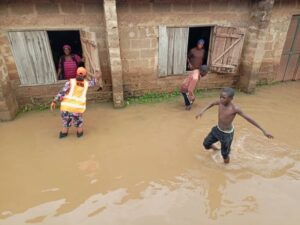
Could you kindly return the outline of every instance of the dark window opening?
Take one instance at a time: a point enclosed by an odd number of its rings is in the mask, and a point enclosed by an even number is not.
[[[48,36],[52,52],[53,60],[55,65],[56,71],[58,71],[59,61],[60,57],[64,55],[63,50],[63,46],[67,44],[71,46],[71,53],[80,56],[81,59],[82,57],[82,48],[80,39],[80,35],[79,31],[47,31]],[[80,62],[78,66],[84,66]]]
[[[190,27],[189,30],[188,50],[188,52],[193,48],[197,46],[197,43],[199,39],[204,39],[205,43],[204,45],[205,51],[205,56],[203,62],[203,64],[207,64],[208,62],[208,56],[210,44],[211,28],[213,27]],[[188,71],[188,66],[187,69]]]

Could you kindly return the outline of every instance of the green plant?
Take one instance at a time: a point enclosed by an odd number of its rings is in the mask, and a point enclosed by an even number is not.
[[[175,99],[182,94],[181,93],[179,90],[174,91],[169,93],[168,92],[156,93],[147,93],[143,95],[134,97],[129,97],[126,102],[126,105],[135,104],[153,103],[165,101],[169,101]],[[195,89],[195,95],[198,97],[211,97],[218,96],[219,94],[219,89],[210,90],[206,89],[205,90],[201,89],[197,89],[196,91]]]
[[[23,113],[29,112],[32,111],[44,111],[49,109],[50,107],[50,103],[46,102],[47,103],[39,103],[31,104],[27,104],[20,108],[18,114]]]
[[[147,93],[143,95],[135,97],[129,97],[126,102],[127,105],[132,104],[139,104],[148,103],[159,102],[172,99],[175,97],[179,96],[180,94],[179,90],[177,90],[170,93],[166,92],[158,93]]]

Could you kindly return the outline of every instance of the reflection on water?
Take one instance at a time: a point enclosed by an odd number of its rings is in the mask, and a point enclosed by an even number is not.
[[[124,224],[137,224],[145,220],[145,224],[152,224],[147,222],[147,217],[151,221],[156,221],[160,223],[168,222],[168,218],[177,217],[177,224],[182,224],[178,221],[185,222],[184,218],[180,218],[180,213],[184,211],[188,212],[191,221],[205,217],[205,213],[208,214],[209,218],[214,220],[232,213],[242,214],[256,210],[257,204],[253,196],[246,196],[236,202],[229,200],[222,201],[222,191],[224,187],[212,184],[201,185],[200,183],[196,186],[190,183],[185,183],[177,186],[176,190],[172,190],[167,186],[156,183],[151,183],[146,189],[141,192],[141,199],[131,199],[124,203],[123,200],[128,194],[125,189],[120,189],[104,194],[96,194],[90,197],[71,212],[56,216],[57,212],[62,205],[66,203],[65,199],[49,202],[39,205],[20,213],[6,219],[6,224],[19,224],[20,221],[26,221],[26,223],[39,223],[56,225],[67,222],[71,224],[76,224],[76,222],[81,221],[80,224],[96,224],[99,220],[105,224],[117,224],[124,220]],[[207,206],[204,205],[207,200]]]
[[[216,122],[216,109],[209,110],[199,122],[193,118],[198,108],[202,107],[213,99],[200,99],[196,102],[197,106],[190,112],[183,111],[181,99],[167,103],[133,106],[120,110],[113,110],[110,105],[96,105],[90,106],[85,116],[86,125],[85,138],[77,139],[73,130],[66,140],[57,140],[57,132],[60,125],[59,112],[34,112],[21,115],[13,122],[0,124],[1,145],[0,154],[0,224],[7,225],[36,224],[50,225],[101,224],[109,225],[162,224],[180,225],[205,224],[248,224],[268,224],[271,217],[273,224],[283,224],[296,225],[300,220],[298,209],[300,182],[300,140],[298,136],[300,129],[297,121],[299,113],[300,83],[296,82],[265,88],[250,96],[238,94],[235,101],[247,113],[274,134],[275,140],[268,140],[255,128],[239,117],[235,122],[235,137],[232,147],[231,164],[224,165],[220,153],[203,150],[201,144],[205,136]],[[28,126],[33,128],[31,132],[27,132]]]

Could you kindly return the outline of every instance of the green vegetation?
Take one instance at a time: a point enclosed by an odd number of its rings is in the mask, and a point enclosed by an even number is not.
[[[143,95],[135,97],[129,97],[126,102],[127,105],[134,104],[154,103],[161,102],[176,100],[181,94],[179,90],[177,90],[169,93],[165,92],[159,93],[147,93]],[[206,88],[205,90],[201,89],[197,89],[194,94],[198,97],[215,97],[219,95],[219,89],[207,90]]]
[[[160,102],[173,99],[181,94],[180,93],[178,90],[177,90],[170,93],[165,92],[161,93],[147,93],[141,96],[133,97],[129,97],[126,102],[127,105],[134,104],[152,103],[156,102]]]
[[[270,82],[267,80],[261,80],[256,83],[256,87],[272,86],[276,85],[282,82],[276,81]]]
[[[34,111],[44,111],[50,109],[50,106],[51,102],[49,103],[41,103],[31,104],[27,104],[19,109],[18,114]]]

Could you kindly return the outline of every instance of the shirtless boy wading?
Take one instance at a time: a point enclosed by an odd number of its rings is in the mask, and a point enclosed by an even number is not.
[[[205,139],[203,143],[205,149],[209,149],[218,150],[218,148],[213,144],[220,140],[221,146],[221,153],[225,163],[230,163],[230,156],[229,158],[231,144],[233,139],[234,132],[234,128],[232,123],[237,113],[238,114],[262,131],[265,136],[269,138],[273,138],[273,136],[266,131],[258,124],[251,118],[247,115],[239,108],[232,103],[233,98],[234,94],[234,90],[231,88],[224,88],[220,95],[220,100],[216,101],[212,103],[206,107],[196,116],[196,120],[203,115],[205,111],[206,111],[212,107],[217,105],[219,106],[218,113],[218,126],[213,127],[211,131]]]

